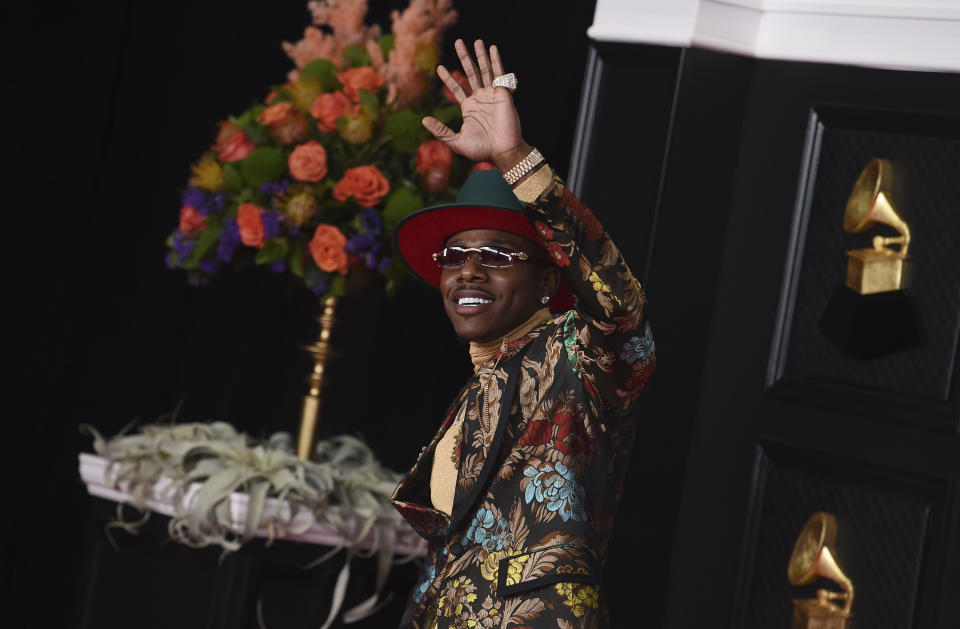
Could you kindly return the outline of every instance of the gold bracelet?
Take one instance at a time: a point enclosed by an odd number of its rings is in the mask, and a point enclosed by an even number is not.
[[[545,160],[537,148],[533,148],[530,153],[503,175],[506,182],[511,186],[514,184],[535,167]]]

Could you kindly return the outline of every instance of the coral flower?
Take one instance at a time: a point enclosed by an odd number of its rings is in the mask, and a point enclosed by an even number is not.
[[[428,139],[423,142],[418,149],[416,160],[416,167],[421,176],[421,184],[425,190],[435,193],[445,189],[449,183],[452,160],[452,151],[447,145],[438,140]]]
[[[263,247],[266,242],[265,228],[262,216],[263,209],[256,205],[251,203],[243,203],[239,205],[236,220],[241,241],[245,245],[257,248]]]
[[[348,264],[348,256],[344,249],[347,240],[343,234],[337,227],[327,224],[319,224],[309,245],[309,250],[314,261],[319,269],[328,272],[337,272],[344,276],[347,272]]]
[[[490,162],[483,161],[475,163],[470,172],[473,172],[485,170],[496,170],[496,166]]]
[[[223,121],[220,126],[220,130],[213,148],[218,154],[221,161],[226,162],[236,162],[244,159],[255,149],[255,144],[247,139],[243,131],[233,123],[228,121]]]
[[[337,79],[343,86],[344,93],[354,102],[359,102],[359,90],[364,90],[375,93],[380,86],[384,83],[385,77],[376,73],[374,69],[368,66],[361,66],[346,70],[337,74]]]
[[[342,202],[352,197],[358,205],[368,207],[376,205],[390,190],[390,184],[375,165],[367,165],[347,169],[342,179],[334,187],[333,196]]]
[[[317,97],[310,109],[310,113],[317,121],[317,125],[321,130],[332,133],[337,131],[337,119],[356,114],[358,109],[343,92],[327,92]]]
[[[469,96],[472,92],[469,82],[465,74],[459,70],[455,70],[450,73],[454,79],[463,89],[466,95]],[[443,93],[446,99],[452,103],[457,104],[458,102],[456,98],[451,91],[444,84],[443,89]]]
[[[259,115],[259,120],[271,129],[271,135],[282,144],[290,145],[302,140],[307,135],[307,124],[305,116],[290,102],[279,102],[268,107]]]
[[[327,153],[322,144],[312,140],[298,146],[293,150],[288,159],[288,166],[292,177],[300,181],[319,182],[327,175]]]
[[[182,205],[180,213],[179,229],[182,233],[191,238],[200,234],[206,227],[206,223],[204,215],[197,209],[188,205]]]

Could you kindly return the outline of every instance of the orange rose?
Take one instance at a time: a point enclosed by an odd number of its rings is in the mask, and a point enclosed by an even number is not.
[[[319,269],[328,272],[337,272],[344,276],[347,272],[348,258],[344,248],[348,240],[337,227],[327,224],[319,224],[309,245],[309,250],[314,261]]]
[[[261,122],[271,128],[271,135],[282,144],[289,145],[298,142],[306,136],[307,130],[307,124],[305,116],[295,108],[291,102],[280,102],[266,108],[258,117]]]
[[[220,129],[213,148],[222,162],[232,162],[239,161],[247,157],[255,148],[255,144],[247,139],[243,131],[233,123],[228,121],[224,121],[220,123]]]
[[[467,96],[469,96],[472,92],[468,79],[462,71],[458,70],[454,70],[451,74],[455,81],[460,84]],[[444,85],[443,91],[445,98],[456,105],[458,102],[456,98],[451,91]]]
[[[345,201],[352,196],[357,204],[365,207],[374,206],[390,191],[390,184],[383,176],[377,167],[372,165],[366,165],[348,169],[341,180],[334,187],[333,196],[340,201]]]
[[[416,168],[419,173],[424,174],[429,170],[437,168],[443,169],[449,171],[452,161],[452,151],[446,144],[438,140],[432,139],[427,139],[419,146],[416,158]]]
[[[416,160],[416,167],[421,176],[421,185],[426,191],[435,193],[443,190],[447,187],[450,177],[450,169],[452,161],[452,152],[446,144],[438,140],[428,139],[421,144],[418,150]]]
[[[315,118],[320,129],[327,132],[337,132],[336,122],[338,118],[355,115],[358,109],[343,92],[328,92],[318,96],[310,109],[310,114]]]
[[[263,247],[266,242],[264,223],[261,216],[263,209],[256,205],[251,203],[243,203],[239,205],[237,217],[236,218],[240,236],[244,245],[259,248]]]
[[[384,83],[385,77],[376,73],[372,67],[368,66],[360,66],[362,67],[351,68],[337,74],[337,79],[343,86],[344,93],[354,102],[359,102],[359,90],[364,90],[375,93],[380,86]]]
[[[187,205],[181,206],[180,214],[179,229],[182,233],[191,238],[196,236],[206,228],[205,217],[196,209]]]
[[[319,182],[327,175],[327,154],[325,148],[318,142],[312,140],[298,146],[293,150],[288,159],[288,165],[291,175],[296,179],[300,181]]]

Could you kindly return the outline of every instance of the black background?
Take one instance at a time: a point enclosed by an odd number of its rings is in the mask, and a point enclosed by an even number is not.
[[[180,421],[225,420],[257,437],[296,428],[309,360],[299,347],[315,337],[316,302],[307,292],[268,272],[252,271],[222,278],[205,288],[187,287],[185,276],[164,267],[164,239],[176,225],[180,194],[191,164],[212,141],[218,121],[262,98],[270,85],[282,83],[291,65],[279,43],[299,39],[309,16],[302,1],[116,0],[102,2],[4,7],[2,176],[6,198],[4,354],[8,363],[4,466],[3,597],[29,612],[32,626],[72,626],[86,575],[92,503],[77,475],[77,454],[92,447],[76,426],[88,422],[109,436],[134,419],[151,421],[180,405]],[[361,433],[390,467],[403,471],[433,432],[443,409],[469,370],[464,348],[455,341],[433,293],[411,282],[393,302],[373,297],[346,304],[336,338],[342,354],[331,370],[326,433]],[[538,2],[459,2],[460,22],[446,33],[445,58],[449,65],[453,38],[482,36],[501,45],[506,65],[521,78],[517,99],[527,141],[538,146],[561,174],[566,176],[587,52],[586,28],[592,21],[594,2]],[[389,26],[389,12],[403,2],[373,2],[367,22]]]

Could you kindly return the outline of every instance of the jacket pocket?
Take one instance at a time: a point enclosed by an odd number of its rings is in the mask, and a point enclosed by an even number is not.
[[[592,550],[585,546],[576,544],[556,544],[512,554],[501,559],[498,566],[497,595],[501,598],[544,586],[562,582],[574,582],[598,585],[601,577],[599,565]]]

